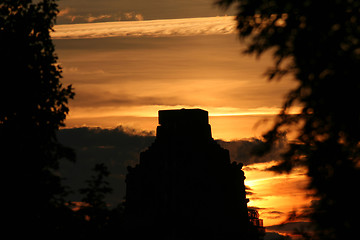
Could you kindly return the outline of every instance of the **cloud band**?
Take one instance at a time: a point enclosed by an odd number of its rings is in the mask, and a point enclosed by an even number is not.
[[[177,19],[154,20],[144,21],[125,21],[98,23],[72,24],[56,25],[55,30],[52,34],[53,39],[87,39],[96,38],[119,37],[159,37],[182,36],[207,35],[218,34],[230,34],[235,32],[236,28],[236,24],[233,16],[226,16],[222,17],[191,18]]]

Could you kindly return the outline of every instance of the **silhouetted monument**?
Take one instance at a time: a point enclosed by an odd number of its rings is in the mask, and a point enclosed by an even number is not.
[[[208,122],[208,112],[200,109],[182,109],[180,110],[167,110],[159,111],[159,125],[157,129],[156,140],[148,149],[140,154],[140,163],[134,167],[129,167],[126,179],[126,201],[125,214],[130,235],[133,239],[140,239],[144,237],[152,239],[195,239],[199,240],[206,239],[257,239],[257,232],[249,220],[247,204],[248,200],[245,195],[244,174],[242,170],[242,164],[231,163],[228,150],[222,148],[212,139],[211,128]]]

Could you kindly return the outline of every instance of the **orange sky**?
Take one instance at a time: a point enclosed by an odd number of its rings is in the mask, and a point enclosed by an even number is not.
[[[268,53],[260,59],[240,54],[244,47],[238,40],[234,30],[233,17],[213,17],[207,18],[173,19],[148,21],[103,23],[63,25],[57,26],[54,33],[55,43],[63,70],[64,83],[73,85],[76,92],[75,101],[71,102],[71,111],[67,121],[69,127],[81,125],[112,127],[120,124],[148,130],[155,130],[157,122],[150,118],[156,118],[158,110],[180,108],[201,108],[207,110],[211,118],[214,137],[227,140],[258,136],[262,133],[253,129],[254,124],[261,119],[278,113],[282,103],[283,95],[294,85],[288,80],[269,82],[263,74],[271,64],[271,57]]]
[[[165,20],[128,22],[121,24],[112,22],[104,23],[57,25],[53,37],[60,63],[63,68],[63,84],[73,84],[76,94],[75,99],[70,104],[70,114],[66,121],[67,127],[84,126],[95,126],[110,128],[121,125],[138,129],[152,131],[156,131],[158,110],[184,108],[201,108],[209,112],[214,139],[230,140],[255,137],[260,137],[264,130],[269,127],[274,115],[279,112],[285,93],[295,85],[288,79],[270,82],[264,77],[264,73],[271,64],[271,54],[266,54],[260,59],[240,54],[244,47],[239,41],[235,32],[233,17],[214,17],[207,18],[169,19]],[[298,170],[290,175],[275,176],[271,173],[263,171],[272,162],[264,164],[255,164],[245,169],[247,183],[256,194],[250,197],[249,205],[267,209],[261,212],[265,225],[278,224],[286,218],[285,213],[308,202],[304,197],[306,193],[303,189],[307,181],[303,172]],[[263,119],[271,120],[266,124],[255,128],[256,123]]]
[[[245,167],[244,169],[247,178],[244,183],[251,188],[254,195],[249,196],[250,201],[248,205],[260,208],[259,212],[264,221],[264,225],[267,226],[278,224],[286,220],[288,212],[294,210],[300,210],[304,207],[309,206],[310,200],[306,195],[311,193],[306,188],[308,181],[305,170],[300,168],[296,169],[291,174],[277,174],[263,170],[275,164],[275,162],[269,162],[265,163],[252,164],[250,167]]]

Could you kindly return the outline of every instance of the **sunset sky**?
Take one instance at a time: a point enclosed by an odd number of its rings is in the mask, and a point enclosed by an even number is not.
[[[264,130],[269,127],[269,123],[255,127],[259,120],[270,120],[279,112],[285,93],[295,85],[290,79],[269,82],[263,74],[271,64],[272,57],[269,53],[258,59],[254,56],[245,56],[241,54],[245,47],[239,40],[236,33],[236,24],[231,10],[225,12],[214,6],[212,0],[153,0],[102,0],[60,0],[60,10],[53,38],[60,64],[63,68],[63,85],[72,84],[76,94],[75,99],[70,102],[70,113],[66,121],[66,128],[85,126],[91,127],[112,128],[120,125],[136,129],[156,132],[158,110],[185,108],[200,108],[208,111],[214,139],[230,141],[260,137]],[[277,175],[263,170],[272,165],[274,161],[245,165],[246,183],[252,190],[249,205],[259,207],[266,226],[282,223],[288,212],[309,202],[303,189],[307,181],[303,170],[299,169],[288,175]]]

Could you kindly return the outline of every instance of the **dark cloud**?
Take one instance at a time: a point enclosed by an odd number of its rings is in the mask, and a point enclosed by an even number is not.
[[[264,240],[275,240],[273,239],[280,240],[289,240],[293,239],[289,236],[283,235],[276,232],[266,232],[265,237],[264,235]]]
[[[115,10],[111,10],[99,12],[99,10],[95,9],[89,9],[85,13],[83,9],[66,7],[61,9],[58,15],[58,24],[67,24],[72,23],[70,24],[85,23],[102,22],[125,21],[140,21],[144,20],[143,14],[132,11],[133,12],[120,12]]]
[[[249,209],[253,209],[259,211],[265,210],[267,208],[256,207],[253,206],[249,207]]]
[[[254,194],[253,189],[248,186],[245,186],[246,193],[247,197],[249,195],[254,195],[255,193]]]
[[[250,200],[250,201],[255,200],[259,200],[264,199],[263,197],[259,197],[259,196],[256,192],[255,193],[253,189],[246,185],[245,186],[245,190],[247,198],[251,199]],[[258,210],[263,210],[265,209],[261,209],[257,207],[251,206],[251,208]]]
[[[60,168],[60,173],[64,179],[64,184],[70,186],[70,188],[76,192],[80,188],[85,187],[85,182],[92,174],[91,169],[98,163],[104,163],[109,169],[111,173],[109,181],[115,192],[106,200],[113,205],[121,202],[125,195],[125,177],[127,173],[127,166],[135,166],[138,162],[140,153],[150,146],[155,139],[154,132],[140,131],[120,126],[112,129],[92,128],[87,127],[63,129],[59,131],[58,137],[60,142],[64,145],[72,148],[76,151],[77,159],[75,163],[63,161]],[[273,153],[272,157],[258,158],[254,158],[251,154],[251,149],[258,144],[263,143],[259,140],[253,139],[241,140],[230,142],[218,141],[222,146],[230,151],[231,159],[249,165],[253,163],[273,160],[276,155]],[[257,197],[251,188],[247,187],[247,195],[251,195],[253,200]],[[75,202],[81,199],[79,194],[74,193],[71,197]],[[272,212],[268,212],[274,216],[281,213]]]
[[[155,0],[151,1],[143,0],[104,0],[100,1],[94,0],[62,0],[58,2],[61,12],[58,20],[58,24],[69,23],[98,22],[103,21],[140,20],[142,18],[147,20],[156,19],[186,18],[193,17],[208,17],[212,16],[223,15],[225,12],[219,8],[214,6],[214,0],[174,0],[170,1],[166,0]],[[229,14],[231,11],[227,11]]]
[[[125,192],[125,176],[127,172],[127,166],[134,166],[138,161],[140,152],[149,147],[155,138],[150,132],[143,132],[119,126],[113,129],[89,128],[85,127],[79,128],[63,129],[59,131],[58,137],[60,142],[66,146],[73,148],[76,151],[77,159],[75,163],[63,161],[60,167],[60,175],[65,178],[64,184],[68,186],[75,192],[80,188],[85,187],[85,182],[92,174],[91,169],[98,163],[104,163],[109,169],[111,173],[109,180],[111,186],[114,190],[113,194],[106,200],[110,203],[115,204],[122,202]],[[75,193],[70,197],[75,201],[80,201],[80,196]]]
[[[260,148],[264,143],[261,139],[252,138],[250,139],[239,140],[231,141],[227,141],[217,140],[218,143],[223,147],[229,150],[231,161],[242,162],[247,170],[253,170],[253,167],[247,166],[256,163],[260,163],[281,160],[281,155],[286,149],[287,144],[287,140],[284,139],[279,143],[275,146],[273,148],[269,153],[264,156],[257,156],[255,153],[256,149]]]
[[[264,199],[263,197],[259,197],[259,195],[253,191],[253,189],[246,185],[245,186],[245,190],[247,198],[251,199],[249,200],[251,201],[256,200],[260,200]],[[257,210],[258,210],[261,208],[254,207],[250,207]]]
[[[261,216],[269,219],[278,219],[284,216],[285,214],[284,212],[278,211],[272,210],[274,211],[263,211],[261,214]]]
[[[160,105],[173,106],[179,105],[182,101],[176,97],[152,96],[132,96],[126,93],[120,93],[115,94],[108,91],[104,91],[95,89],[92,92],[88,91],[84,91],[82,88],[77,91],[76,97],[77,99],[76,104],[85,107],[111,107],[134,106],[140,106],[155,105],[162,106]]]
[[[278,224],[280,225],[267,226],[266,229],[267,231],[272,232],[270,231],[279,232],[285,235],[286,234],[287,234],[299,237],[300,234],[305,232],[310,233],[312,232],[312,224],[309,222],[290,222],[292,223]]]

